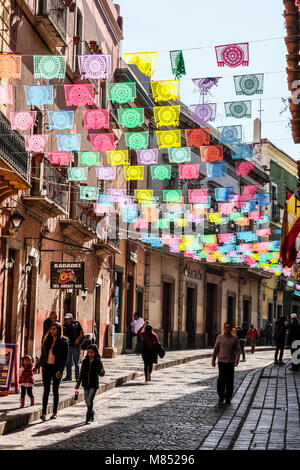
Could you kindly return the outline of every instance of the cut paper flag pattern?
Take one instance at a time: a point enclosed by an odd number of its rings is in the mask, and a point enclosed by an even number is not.
[[[155,149],[141,149],[136,151],[137,155],[137,159],[138,165],[153,165],[157,164],[158,160],[158,150],[157,148]]]
[[[262,94],[264,89],[264,74],[262,73],[260,74],[256,74],[242,75],[234,76],[234,81],[236,93],[238,95],[246,95],[248,96],[256,94]]]
[[[11,110],[10,115],[11,128],[14,130],[18,129],[23,131],[26,130],[30,129],[34,126],[35,120],[36,122],[37,111],[12,111]]]
[[[151,176],[153,180],[170,180],[171,178],[171,172],[172,166],[170,165],[151,165]]]
[[[240,101],[236,102],[225,102],[224,105],[225,109],[226,117],[245,118],[251,118],[252,112],[252,110],[251,101]]]
[[[137,66],[140,71],[144,74],[149,77],[153,76],[154,72],[156,71],[157,61],[157,52],[139,52],[137,53],[128,53],[124,54],[124,59],[126,63],[133,64]]]
[[[178,163],[176,164],[191,162],[191,148],[189,147],[182,147],[178,148],[169,148],[168,150],[169,162],[172,163]]]
[[[222,143],[233,143],[240,142],[242,139],[242,126],[238,125],[236,126],[225,126],[217,127],[217,129],[219,133],[219,142]]]
[[[34,78],[41,78],[50,79],[59,78],[64,79],[66,71],[66,55],[33,55],[34,63]]]
[[[208,92],[213,86],[217,86],[218,85],[218,81],[223,77],[208,77],[204,78],[196,78],[192,79],[193,83],[204,93],[208,93]]]
[[[13,89],[12,85],[4,85],[0,84],[0,104],[13,104]]]
[[[20,78],[21,76],[22,56],[17,54],[0,54],[0,78]]]
[[[243,162],[235,162],[236,171],[237,175],[241,176],[239,175],[245,176],[249,174],[251,170],[253,170],[255,166],[255,164],[245,161],[241,161]]]
[[[74,111],[56,110],[54,111],[47,111],[48,117],[48,124],[50,129],[52,130],[57,129],[61,130],[66,129],[73,129],[74,123]]]
[[[129,154],[128,150],[115,150],[113,151],[108,151],[106,152],[107,158],[108,163],[113,166],[124,165],[128,164],[129,162]]]
[[[136,150],[148,148],[149,144],[149,132],[132,132],[128,133],[126,132],[124,133],[125,137],[125,143],[128,148]]]
[[[94,86],[91,84],[77,84],[75,85],[64,85],[64,89],[65,95],[66,106],[85,106],[87,105],[92,106],[94,103],[95,95],[94,90]]]
[[[89,134],[89,135],[91,142],[91,147],[93,151],[100,151],[115,150],[114,135],[113,133],[103,133],[101,134]]]
[[[182,75],[186,75],[185,64],[183,54],[181,50],[173,50],[175,51],[170,51],[170,57],[172,72],[175,76],[176,79],[180,79]]]
[[[165,148],[180,147],[181,147],[181,131],[179,130],[169,130],[167,131],[156,131],[156,136],[159,149]]]
[[[89,109],[87,110],[83,110],[83,120],[85,129],[109,129],[110,125],[110,121],[109,110],[107,109]]]
[[[71,156],[70,152],[49,152],[48,155],[49,160],[51,164],[56,165],[69,165],[71,161]]]
[[[96,174],[98,179],[101,180],[109,180],[107,181],[115,180],[116,178],[116,166],[112,167],[102,167],[98,166],[100,167],[96,167]]]
[[[217,46],[215,48],[218,66],[221,67],[226,66],[230,67],[247,66],[249,65],[249,43],[238,43],[236,44],[232,44]]]
[[[212,163],[221,160],[223,160],[223,146],[221,145],[211,145],[209,146],[204,146],[200,148],[201,156],[202,161],[206,161]]]
[[[185,135],[188,147],[189,146],[200,146],[209,145],[210,143],[210,129],[208,128],[200,128],[196,129],[185,129]]]
[[[25,135],[25,145],[26,151],[33,152],[37,153],[44,152],[46,146],[48,141],[48,135],[33,134],[31,135]]]
[[[253,156],[253,144],[250,144],[239,143],[235,144],[232,144],[231,148],[232,152],[232,159],[234,160],[239,159],[243,159],[252,158]]]
[[[175,126],[175,127],[179,126],[180,105],[177,106],[166,106],[154,107],[153,109],[154,115],[154,117],[157,127],[167,126]]]
[[[144,108],[121,108],[117,110],[118,114],[118,123],[123,127],[132,128],[141,127],[144,123]]]
[[[88,167],[73,167],[67,169],[68,176],[68,180],[71,181],[86,181],[88,176]]]
[[[68,152],[75,151],[80,151],[81,149],[81,134],[57,134],[57,142],[58,150],[61,151],[70,151]]]
[[[100,164],[100,156],[99,152],[95,151],[94,152],[90,151],[85,151],[81,152],[78,152],[79,159],[79,163],[85,166],[95,166]]]
[[[86,78],[97,79],[106,79],[110,76],[111,72],[111,54],[91,54],[87,55],[77,55],[79,68],[81,75],[82,79]]]
[[[123,82],[121,83],[106,83],[107,99],[113,103],[118,102],[116,103],[123,104],[130,102],[134,102],[136,95],[136,82]]]
[[[156,103],[158,101],[180,100],[180,80],[166,80],[164,81],[150,81],[153,97]]]
[[[217,104],[215,103],[209,103],[205,104],[197,104],[191,105],[189,106],[191,113],[193,121],[194,120],[198,123],[205,123],[210,121],[214,121],[216,117]]]
[[[32,106],[41,106],[47,104],[54,104],[54,89],[53,85],[24,85],[25,96],[27,105]]]

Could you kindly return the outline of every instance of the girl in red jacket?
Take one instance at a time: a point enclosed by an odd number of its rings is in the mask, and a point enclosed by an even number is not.
[[[20,408],[24,407],[26,392],[30,398],[30,406],[34,406],[34,398],[32,390],[35,382],[33,375],[36,373],[36,369],[33,366],[33,360],[31,356],[25,355],[21,360],[22,367],[19,370],[19,383],[21,387],[21,391]]]

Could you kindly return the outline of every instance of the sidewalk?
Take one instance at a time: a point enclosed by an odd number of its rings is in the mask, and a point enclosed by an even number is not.
[[[36,384],[34,388],[35,406],[29,407],[29,399],[26,395],[25,404],[25,408],[20,409],[20,395],[14,394],[7,396],[0,397],[0,435],[6,434],[18,428],[26,425],[39,419],[41,412],[41,408],[43,389],[41,374],[35,376]],[[142,375],[144,369],[142,359],[140,355],[132,354],[120,355],[112,359],[102,359],[106,373],[106,375],[100,379],[100,386],[97,394],[102,393],[113,388],[121,385]],[[212,356],[212,349],[197,349],[193,350],[187,350],[167,351],[164,359],[159,359],[159,363],[152,369],[157,370],[174,366],[199,359],[207,358]],[[74,405],[74,397],[75,379],[71,382],[62,382],[60,388],[60,395],[59,410]],[[51,392],[47,412],[48,413],[53,413],[52,398]],[[84,400],[83,388],[80,388],[78,402]],[[270,350],[275,349],[272,347],[258,347],[259,350]],[[245,351],[249,352],[251,348],[247,347]]]
[[[299,390],[300,386],[300,372],[289,371],[291,364],[290,359],[286,359],[283,366],[272,364],[260,370],[252,371],[248,373],[234,396],[231,405],[225,408],[224,412],[200,447],[201,450],[300,450],[300,424],[299,420],[300,400]]]

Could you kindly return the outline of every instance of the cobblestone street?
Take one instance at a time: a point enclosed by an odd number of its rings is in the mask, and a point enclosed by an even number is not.
[[[0,449],[106,449],[163,450],[249,448],[266,448],[266,443],[272,426],[270,448],[299,448],[299,403],[297,395],[298,376],[288,370],[288,363],[281,367],[273,366],[273,351],[258,351],[253,355],[247,354],[247,362],[239,364],[235,376],[235,395],[231,405],[221,408],[217,407],[216,383],[217,369],[211,368],[211,359],[203,359],[164,370],[154,372],[151,384],[146,385],[143,378],[139,378],[111,391],[105,392],[95,398],[96,420],[90,425],[84,425],[85,407],[83,402],[60,411],[56,421],[35,422],[27,427],[0,437]],[[287,415],[287,425],[283,424]]]

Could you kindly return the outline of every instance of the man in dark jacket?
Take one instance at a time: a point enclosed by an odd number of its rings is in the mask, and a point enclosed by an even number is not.
[[[63,381],[72,381],[72,364],[74,358],[75,368],[75,377],[77,381],[79,375],[80,361],[80,342],[84,334],[81,324],[77,321],[73,319],[72,313],[68,313],[65,315],[64,332],[64,336],[68,337],[69,343],[69,349],[67,362],[66,369],[66,376]]]
[[[272,346],[273,338],[273,333],[274,333],[273,329],[272,322],[268,321],[266,325],[263,334],[266,339],[266,346],[270,345],[271,346]]]
[[[58,316],[56,312],[57,311],[51,311],[49,317],[47,317],[43,323],[43,331],[42,342],[44,338],[49,331],[52,324],[56,322],[57,322]]]
[[[285,323],[285,318],[286,317],[282,316],[276,321],[274,334],[274,338],[276,345],[275,357],[274,360],[275,364],[283,364],[283,357],[287,327]],[[278,360],[278,352],[279,354],[279,363]]]
[[[293,352],[297,351],[298,348],[293,347],[293,342],[297,340],[300,340],[300,326],[297,317],[296,313],[292,313],[291,317],[291,321],[289,326],[288,341],[288,345],[289,345],[291,349],[291,354],[293,358]],[[295,371],[299,371],[299,364],[294,364],[292,359],[292,367],[289,369]]]

